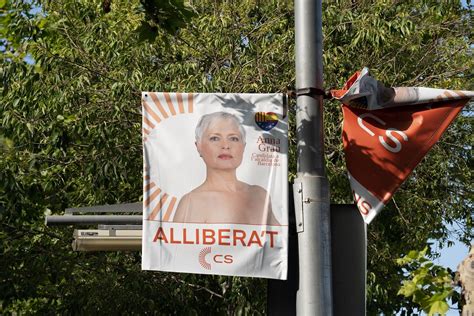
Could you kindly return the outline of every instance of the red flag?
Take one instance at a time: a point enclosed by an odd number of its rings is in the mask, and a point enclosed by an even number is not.
[[[398,106],[373,110],[364,109],[343,105],[343,111],[344,117],[343,140],[349,179],[355,201],[364,219],[368,224],[376,216],[429,150],[439,139],[448,126],[469,100],[464,90],[463,97],[455,100],[441,100],[428,103]],[[453,96],[457,92],[450,91]]]

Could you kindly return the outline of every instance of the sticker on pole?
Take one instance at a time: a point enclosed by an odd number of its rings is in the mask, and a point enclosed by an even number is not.
[[[142,269],[150,270],[287,279],[287,248],[288,236],[287,123],[282,94],[205,94],[144,92],[142,96],[143,115],[144,171],[144,200]]]

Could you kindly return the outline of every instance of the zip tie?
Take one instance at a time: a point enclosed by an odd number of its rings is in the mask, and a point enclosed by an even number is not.
[[[317,88],[310,87],[306,88],[302,88],[295,90],[288,90],[287,95],[291,98],[295,99],[299,96],[303,95],[312,96],[316,96],[321,95],[325,99],[332,99],[332,96],[329,91],[327,91]]]

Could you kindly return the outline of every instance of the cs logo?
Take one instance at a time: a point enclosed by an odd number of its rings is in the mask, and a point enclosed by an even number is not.
[[[200,251],[199,256],[199,263],[203,268],[207,270],[211,270],[212,266],[211,265],[212,263],[219,264],[232,264],[233,262],[233,256],[231,255],[226,255],[218,254],[212,255],[211,252],[211,247],[205,247]],[[209,259],[206,259],[207,255],[209,255]],[[210,262],[207,261],[210,259]]]
[[[403,132],[394,128],[388,128],[385,132],[387,138],[393,142],[394,146],[387,143],[383,136],[378,136],[379,141],[385,149],[393,153],[398,153],[402,149],[402,145],[399,139],[395,138],[393,134],[397,134],[401,137],[404,142],[408,141],[408,136]],[[374,119],[377,122],[382,125],[386,125],[386,122],[382,120],[378,117],[370,113],[366,113],[359,116],[357,120],[360,127],[367,133],[371,136],[375,136],[375,133],[367,127],[364,123],[364,119],[367,117]]]

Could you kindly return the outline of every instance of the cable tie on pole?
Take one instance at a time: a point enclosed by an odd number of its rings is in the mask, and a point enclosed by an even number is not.
[[[288,98],[295,99],[296,99],[296,91],[292,89],[288,89],[286,93],[288,97]]]
[[[289,90],[287,91],[288,97],[295,99],[299,96],[303,95],[312,96],[316,96],[321,95],[325,99],[332,99],[332,96],[329,91],[326,91],[322,89],[312,87],[308,87],[306,88],[302,88],[294,90]]]

